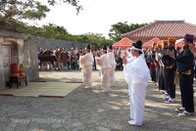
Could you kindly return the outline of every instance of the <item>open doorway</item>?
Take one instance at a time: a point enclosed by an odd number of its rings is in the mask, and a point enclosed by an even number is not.
[[[11,71],[10,65],[13,63],[19,64],[18,63],[18,47],[17,42],[13,41],[4,41],[2,45],[3,62],[4,73],[5,83],[6,87],[7,86],[9,85],[8,81],[9,83],[9,78]]]
[[[10,72],[11,57],[11,45],[4,45],[2,46],[3,60],[3,65],[4,71],[5,85],[8,86],[8,84]]]

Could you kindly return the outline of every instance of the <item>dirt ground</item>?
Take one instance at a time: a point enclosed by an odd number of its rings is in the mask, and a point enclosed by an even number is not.
[[[1,96],[0,107],[0,131],[45,131],[115,131],[150,130],[172,130],[196,131],[196,114],[186,118],[178,117],[176,112],[174,111],[176,107],[180,107],[181,103],[179,88],[178,86],[177,89],[175,103],[169,104],[164,103],[163,96],[154,84],[150,80],[147,90],[145,105],[144,124],[142,127],[132,126],[126,122],[130,120],[129,115],[129,108],[128,87],[124,79],[123,73],[120,71],[115,72],[116,82],[116,87],[114,87],[110,93],[101,93],[100,77],[98,71],[93,71],[93,89],[84,89],[83,84],[69,94],[64,98],[59,98],[21,97]],[[69,71],[51,72],[40,72],[40,79],[48,81],[81,81],[82,75],[80,71]],[[196,110],[196,97],[194,97],[195,105]]]

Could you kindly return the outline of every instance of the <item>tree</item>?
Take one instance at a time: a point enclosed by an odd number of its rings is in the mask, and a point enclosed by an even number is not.
[[[41,0],[1,0],[0,3],[0,19],[1,23],[5,23],[10,20],[20,21],[23,19],[28,19],[32,20],[39,19],[46,17],[46,13],[50,11],[49,6],[54,6],[58,4],[64,3],[68,3],[77,8],[75,9],[79,12],[82,8],[82,6],[78,5],[78,1],[74,0],[43,0],[40,2]],[[43,4],[44,3],[46,4]]]
[[[31,26],[27,26],[21,29],[24,29],[20,31],[22,32],[26,32],[24,33],[32,35],[34,36],[38,36],[46,38],[54,39],[67,40],[66,36],[67,37],[71,35],[71,34],[68,33],[66,29],[62,26],[58,26],[53,24],[47,24],[49,25],[44,25],[41,27]]]
[[[73,35],[69,33],[68,32],[63,26],[58,26],[54,24],[49,24],[47,25],[43,25],[42,27],[30,26],[26,26],[19,31],[24,32],[26,32],[26,34],[32,36],[30,35],[37,36],[47,38],[54,39],[65,40],[78,42],[82,42],[91,44],[96,48],[102,47],[104,45],[109,45],[113,43],[113,41],[105,38],[102,34],[94,33],[87,33],[79,35]]]
[[[78,41],[84,42],[92,44],[95,48],[99,48],[103,46],[103,45],[107,45],[105,46],[110,45],[113,43],[112,41],[105,38],[102,34],[94,33],[87,33],[82,35],[81,36],[81,37],[86,39],[86,41],[82,41],[78,39]]]
[[[82,6],[78,5],[79,0],[0,0],[0,25],[11,27],[12,31],[14,26],[14,31],[26,33],[26,35],[32,36],[38,36],[53,39],[67,40],[72,41],[83,42],[92,44],[97,48],[102,46],[103,45],[108,45],[112,43],[112,41],[107,39],[100,34],[92,33],[88,33],[80,35],[75,35],[69,34],[65,28],[61,26],[58,26],[54,24],[44,25],[42,27],[30,26],[23,23],[22,21],[26,19],[33,20],[39,19],[37,20],[39,20],[45,17],[46,17],[46,13],[50,11],[50,6],[54,6],[58,4],[68,3],[75,7],[78,12],[82,9]]]
[[[114,41],[115,42],[119,41],[120,39],[121,41],[120,34],[121,34],[129,32],[141,27],[147,25],[146,23],[142,24],[130,24],[130,25],[125,21],[124,23],[120,22],[119,22],[116,24],[114,24],[112,25],[108,35],[109,35],[110,39]]]

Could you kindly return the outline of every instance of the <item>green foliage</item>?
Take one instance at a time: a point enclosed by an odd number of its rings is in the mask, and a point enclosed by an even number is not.
[[[39,20],[42,18],[46,17],[46,13],[50,11],[49,6],[54,6],[58,4],[67,3],[72,4],[70,5],[75,6],[77,11],[79,12],[82,8],[83,7],[78,5],[78,1],[74,0],[43,0],[40,2],[41,0],[0,0],[0,21],[6,21],[10,19],[14,19],[18,21],[20,21],[23,19],[28,19],[33,20],[37,19]],[[45,3],[47,4],[42,4]]]
[[[95,48],[98,48],[103,46],[104,45],[108,45],[113,44],[113,41],[106,39],[102,34],[92,33],[85,33],[87,34],[79,35],[77,39],[77,40],[83,42],[92,44]]]
[[[14,19],[18,20],[25,19],[40,19],[46,16],[46,13],[50,11],[50,10],[47,6],[40,3],[39,1],[35,0],[1,0],[0,5],[0,14],[2,18],[3,22],[4,21],[8,19]]]
[[[123,22],[118,22],[117,24],[113,24],[111,27],[110,31],[108,35],[109,35],[110,39],[116,42],[122,39],[120,37],[121,34],[129,32],[141,27],[147,25],[146,23],[142,24],[130,24],[130,26],[127,22],[121,23]]]
[[[44,25],[41,27],[36,29],[35,25],[34,27],[29,27],[30,31],[31,34],[35,35],[39,35],[43,37],[54,39],[58,39],[65,40],[66,35],[68,35],[68,34],[67,30],[63,27],[57,26],[53,24],[48,24],[50,25]]]
[[[42,27],[30,26],[21,26],[22,28],[17,29],[21,31],[21,32],[25,32],[28,35],[38,36],[41,37],[53,39],[65,40],[79,42],[89,43],[95,47],[96,48],[102,47],[104,45],[109,45],[113,44],[113,41],[107,39],[101,34],[93,33],[89,33],[78,35],[73,35],[69,33],[68,32],[64,27],[55,25],[54,24],[51,24],[47,25],[43,25]]]
[[[46,13],[50,11],[49,6],[54,6],[58,4],[68,3],[75,7],[78,12],[82,10],[82,6],[78,5],[79,0],[0,0],[0,25],[6,26],[7,27],[11,27],[10,29],[14,30],[14,31],[26,33],[26,35],[31,36],[31,35],[43,37],[53,39],[67,40],[72,41],[89,43],[94,45],[97,48],[101,46],[106,44],[107,45],[112,44],[112,41],[107,39],[100,34],[90,33],[79,35],[75,35],[69,34],[67,30],[64,27],[55,25],[54,24],[44,25],[42,27],[30,26],[26,25],[21,21],[25,19],[34,20],[38,19],[39,20],[45,17],[46,17]]]

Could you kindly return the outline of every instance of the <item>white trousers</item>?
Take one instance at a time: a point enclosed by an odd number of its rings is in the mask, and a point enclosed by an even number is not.
[[[144,108],[146,93],[146,87],[141,84],[129,83],[129,90],[130,106],[130,114],[131,120],[132,118],[135,123],[133,123],[137,125],[141,125],[143,124],[144,116]]]
[[[112,65],[112,67],[110,71],[110,86],[115,86],[115,79],[114,72],[115,74],[116,65]]]
[[[101,85],[102,89],[106,90],[110,90],[110,72],[111,68],[103,68],[105,69],[101,69]]]
[[[82,68],[83,78],[84,83],[85,87],[93,88],[92,87],[92,66],[90,65],[91,66],[86,66]]]

